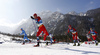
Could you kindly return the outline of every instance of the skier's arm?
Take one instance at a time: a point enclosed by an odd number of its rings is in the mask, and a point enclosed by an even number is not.
[[[89,31],[87,35],[90,34],[90,31]]]
[[[32,20],[33,18],[34,20],[33,16],[30,16]]]
[[[75,30],[77,29],[73,28],[74,31],[77,31]]]
[[[97,34],[97,32],[95,30],[94,32]]]
[[[68,29],[67,33],[69,33],[71,31]]]
[[[94,31],[96,34],[98,37],[98,33],[95,31]]]
[[[19,35],[21,35],[25,32],[21,31],[23,32]]]

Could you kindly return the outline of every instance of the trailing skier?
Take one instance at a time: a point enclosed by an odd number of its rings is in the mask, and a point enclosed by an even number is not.
[[[23,44],[25,44],[25,39],[26,39],[30,42],[28,43],[32,42],[28,39],[26,32],[22,29],[24,28],[21,28],[22,33],[20,35],[24,34],[24,38],[22,39],[24,39]]]
[[[67,32],[67,33],[71,32],[72,34],[72,36],[74,44],[73,46],[76,46],[76,42],[77,40],[78,44],[77,46],[81,46],[80,45],[77,32],[75,28],[74,28],[70,25],[67,27],[69,28]]]
[[[98,33],[94,30],[92,29],[94,28],[90,28],[90,30],[87,35],[90,34],[91,34],[94,41],[95,41],[96,45],[98,45],[98,41],[96,40],[97,38]]]
[[[34,47],[39,46],[39,36],[43,30],[44,36],[44,41],[45,41],[47,36],[49,35],[45,27],[42,22],[41,18],[38,16],[37,16],[36,12],[33,16],[31,16],[32,19],[36,21],[36,23],[38,26],[38,30],[36,35],[37,37],[37,45],[34,45],[36,46]]]

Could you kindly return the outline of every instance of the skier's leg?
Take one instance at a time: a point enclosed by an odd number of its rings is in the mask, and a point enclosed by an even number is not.
[[[23,43],[24,45],[25,43],[25,36],[24,34]]]
[[[88,40],[88,41],[92,41],[89,37]]]
[[[29,41],[28,37],[26,36],[28,35],[25,35],[25,39],[27,39]]]
[[[95,41],[96,45],[98,45],[98,41],[96,40],[97,36],[92,36],[94,41]]]
[[[93,40],[96,40],[96,36],[92,36]]]
[[[76,40],[78,43],[77,47],[78,46],[80,46],[79,38],[77,32],[76,33]]]
[[[48,42],[46,40],[46,37],[49,35],[44,25],[43,24],[42,29],[44,33],[44,41],[46,41],[46,46],[47,44],[48,46]]]
[[[73,46],[77,46],[76,45],[75,35],[71,35],[73,36],[73,40],[74,44]]]
[[[39,41],[39,36],[42,31],[40,26],[38,30],[36,37],[37,35],[37,41]]]
[[[52,38],[50,38],[51,43],[52,45]]]
[[[74,44],[73,46],[76,46],[76,40],[73,40]]]
[[[47,31],[48,30],[43,31],[45,32],[44,39],[45,42],[47,36],[49,35]]]
[[[39,46],[39,36],[42,31],[41,28],[39,28],[36,36],[37,36],[37,46]]]
[[[41,32],[42,32],[41,27],[38,29],[38,31],[36,35],[38,38]]]
[[[44,25],[43,26],[42,28],[45,35],[44,36],[44,41],[45,41],[47,36],[49,35]]]
[[[26,34],[25,39],[26,39],[30,42],[28,43],[31,43],[31,39],[30,41],[27,36]]]
[[[75,35],[72,35],[73,41],[75,44]]]
[[[79,43],[78,35],[76,31],[75,40]]]
[[[78,45],[76,46],[80,46],[79,38],[78,40],[77,38]]]

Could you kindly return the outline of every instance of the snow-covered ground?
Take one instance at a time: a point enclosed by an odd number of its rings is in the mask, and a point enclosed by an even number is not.
[[[33,47],[34,44],[35,44],[37,43],[29,44],[22,45],[21,43],[16,43],[12,41],[13,42],[5,42],[2,44],[0,44],[0,55],[100,55],[100,44],[97,46],[93,45],[95,44],[89,45],[87,45],[83,43],[83,44],[80,45],[82,46],[73,46],[73,43],[68,44],[66,43],[59,43],[48,46],[45,46],[44,48],[44,44],[40,44],[40,47]]]

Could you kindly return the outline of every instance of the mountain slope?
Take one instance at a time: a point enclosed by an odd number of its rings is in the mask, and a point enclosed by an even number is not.
[[[100,17],[100,12],[97,12],[98,11],[100,10],[99,7],[98,9],[90,10],[86,12],[87,16],[72,15],[68,14],[63,14],[58,12],[44,11],[40,13],[37,14],[42,18],[43,22],[46,27],[46,29],[47,29],[49,33],[51,33],[55,35],[64,35],[64,32],[66,32],[68,28],[68,25],[72,25],[73,27],[77,29],[79,35],[84,36],[88,33],[90,27],[94,27],[92,28],[96,27],[95,28],[98,33],[100,33],[100,30],[97,29],[100,28],[100,26],[99,28],[100,22],[99,24],[100,20],[99,22],[100,18],[99,15]],[[34,21],[34,25],[33,22],[31,19],[28,19],[26,22],[21,25],[16,29],[15,33],[20,33],[20,28],[24,28],[27,34],[35,33],[36,31],[37,26]],[[95,11],[96,11],[96,12],[92,12]]]

